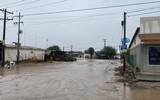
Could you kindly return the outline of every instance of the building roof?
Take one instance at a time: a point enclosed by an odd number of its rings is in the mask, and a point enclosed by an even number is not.
[[[22,46],[19,48],[23,49],[27,49],[36,50],[40,50],[45,51],[45,49],[35,47],[31,46]],[[9,44],[5,44],[6,47],[9,48],[16,48],[16,45]]]
[[[135,32],[131,41],[129,45],[129,47],[130,49],[136,37],[140,31],[140,27],[137,27],[136,31]]]

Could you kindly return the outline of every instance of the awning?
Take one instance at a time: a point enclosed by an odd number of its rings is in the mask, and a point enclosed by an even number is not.
[[[160,44],[160,33],[155,33],[157,34],[139,34],[142,44]]]

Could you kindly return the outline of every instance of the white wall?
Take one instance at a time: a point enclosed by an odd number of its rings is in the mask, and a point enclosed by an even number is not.
[[[140,36],[139,38],[139,33],[138,33],[135,38],[130,48],[134,48],[141,43]]]
[[[140,18],[140,28],[141,32],[139,33],[144,34],[149,34],[156,33],[160,33],[160,16],[156,17],[144,17]]]
[[[38,60],[44,60],[44,56],[45,52],[44,50],[40,50],[26,49],[20,49],[20,58],[21,62],[23,60],[35,60],[33,61]],[[17,49],[15,48],[6,48],[5,51],[5,61],[16,61]]]

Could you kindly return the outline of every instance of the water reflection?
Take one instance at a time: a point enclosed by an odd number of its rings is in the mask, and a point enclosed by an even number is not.
[[[4,74],[3,69],[4,68],[0,67],[0,80]]]
[[[26,100],[32,100],[36,99],[32,97],[34,97],[38,98],[35,100],[66,100],[69,96],[69,100],[160,100],[160,89],[157,88],[159,87],[148,88],[144,88],[136,86],[129,87],[127,83],[125,83],[114,81],[120,76],[114,76],[114,67],[118,67],[119,63],[116,62],[118,61],[114,61],[88,60],[82,60],[72,63],[66,63],[42,64],[35,64],[16,66],[16,68],[12,69],[0,69],[0,77],[3,77],[3,79],[0,79],[0,100],[24,100],[27,96]],[[145,81],[143,84],[139,84],[142,85],[147,84]],[[153,83],[148,83],[148,85],[149,85]],[[157,82],[157,86],[159,85],[160,86]],[[52,99],[47,99],[47,98],[51,98]],[[25,97],[23,98],[20,97]]]
[[[132,92],[131,90],[133,100],[160,100],[160,90],[158,89],[141,89],[135,88],[137,89],[132,89]]]

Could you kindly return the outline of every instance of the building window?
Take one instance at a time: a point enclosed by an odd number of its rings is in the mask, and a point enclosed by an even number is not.
[[[160,65],[160,47],[149,47],[149,64],[152,65]]]

